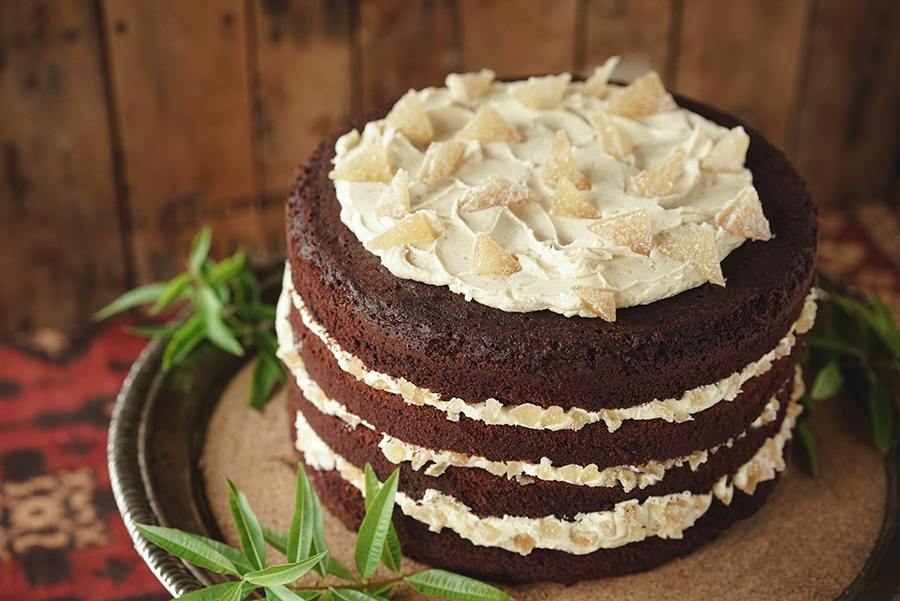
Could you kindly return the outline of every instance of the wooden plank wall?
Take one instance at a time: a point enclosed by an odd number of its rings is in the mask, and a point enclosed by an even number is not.
[[[200,3],[169,0],[16,0],[0,4],[0,333],[76,323],[129,287],[169,277],[181,268],[189,240],[204,223],[214,227],[214,252],[220,256],[241,245],[259,265],[283,257],[283,200],[296,164],[349,115],[378,105],[410,89],[441,84],[447,73],[491,67],[501,76],[568,71],[584,76],[613,53],[623,56],[617,75],[625,81],[655,68],[671,89],[725,109],[760,129],[794,159],[820,205],[843,205],[872,197],[900,201],[897,183],[900,160],[900,3],[893,0],[350,0],[218,0]]]

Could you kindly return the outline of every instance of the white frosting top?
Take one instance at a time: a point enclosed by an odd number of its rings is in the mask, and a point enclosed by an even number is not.
[[[610,113],[610,117],[634,142],[634,151],[620,160],[607,153],[591,117],[608,107],[605,100],[583,93],[579,84],[569,84],[559,106],[549,109],[529,109],[510,93],[511,84],[493,82],[484,96],[469,101],[456,100],[446,88],[428,88],[415,93],[434,129],[433,143],[452,141],[482,105],[488,104],[525,135],[525,142],[496,142],[466,141],[462,162],[451,175],[430,186],[418,178],[425,154],[422,142],[415,143],[387,119],[368,123],[361,134],[355,130],[337,140],[335,174],[374,147],[383,147],[392,172],[403,169],[409,177],[410,212],[423,214],[436,235],[436,240],[377,249],[371,240],[400,223],[399,217],[376,214],[376,205],[391,185],[383,181],[351,181],[335,176],[335,188],[342,207],[341,219],[370,251],[381,257],[382,263],[397,277],[438,285],[492,307],[517,312],[547,309],[569,316],[596,317],[572,290],[572,286],[587,286],[613,291],[617,308],[651,303],[703,284],[707,280],[694,267],[660,251],[659,245],[702,232],[712,232],[720,261],[745,240],[716,225],[716,215],[753,181],[749,170],[713,173],[701,170],[700,163],[728,130],[684,109],[668,110],[636,119]],[[543,182],[542,174],[554,136],[560,129],[566,133],[578,168],[589,178],[591,187],[580,191],[596,213],[590,218],[564,217],[551,214],[554,191]],[[646,208],[652,221],[653,248],[647,256],[600,238],[587,227],[597,220],[626,214]],[[460,209],[470,191],[494,174],[513,182],[525,184],[536,196],[535,202],[470,211]],[[637,192],[631,178],[679,152],[684,152],[684,162],[668,196],[646,198]],[[473,269],[473,251],[477,233],[486,233],[516,259],[522,269],[510,275],[482,274]]]

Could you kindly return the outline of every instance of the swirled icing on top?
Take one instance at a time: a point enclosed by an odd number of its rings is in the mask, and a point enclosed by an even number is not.
[[[732,171],[710,171],[700,164],[729,130],[671,103],[653,114],[634,118],[611,113],[610,99],[623,92],[614,90],[607,99],[590,94],[584,84],[568,83],[556,107],[544,109],[527,108],[513,92],[518,84],[491,82],[482,96],[470,100],[443,88],[428,88],[405,96],[424,111],[432,131],[409,136],[389,118],[368,123],[361,134],[355,130],[338,139],[333,177],[343,221],[396,277],[445,286],[471,300],[510,312],[550,310],[569,316],[595,317],[598,313],[575,291],[580,287],[611,292],[616,308],[652,303],[712,280],[688,258],[664,252],[666,244],[706,233],[715,265],[746,240],[724,223],[736,200],[750,192],[755,198],[750,171],[740,164]],[[477,111],[487,104],[525,136],[518,141],[465,140],[462,161],[449,176],[427,185],[419,176],[428,144],[453,141]],[[554,192],[543,175],[552,141],[560,130],[566,133],[577,168],[588,177],[590,188],[579,190],[593,213],[588,218],[564,216],[552,211]],[[375,239],[399,224],[403,218],[375,208],[394,184],[408,189],[410,213],[423,215],[434,239],[388,246]],[[592,223],[644,209],[649,216],[652,240],[649,256],[596,234]],[[471,192],[494,175],[527,186],[533,194],[531,202],[467,211],[464,205]],[[669,193],[655,198],[641,195],[631,178],[681,152],[685,157]],[[478,233],[489,235],[521,268],[508,275],[480,272],[473,267]],[[606,151],[594,117],[603,112],[633,141],[634,149],[620,160]],[[386,158],[391,176],[401,170],[408,178],[408,187],[381,174],[375,179],[341,176],[366,154]],[[741,127],[733,133],[747,138]]]

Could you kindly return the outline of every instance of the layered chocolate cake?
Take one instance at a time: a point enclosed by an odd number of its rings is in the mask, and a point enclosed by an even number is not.
[[[353,529],[363,519],[364,464],[371,463],[381,480],[401,469],[394,521],[405,554],[429,564],[497,580],[571,582],[644,570],[686,553],[760,507],[781,473],[803,386],[798,365],[815,312],[816,217],[805,186],[782,154],[732,117],[668,94],[654,73],[623,87],[608,83],[612,60],[583,83],[564,75],[498,83],[491,72],[448,76],[446,88],[410,91],[394,105],[358,119],[326,140],[304,164],[292,189],[287,210],[288,260],[277,323],[281,356],[292,374],[289,393],[297,450],[325,506]]]

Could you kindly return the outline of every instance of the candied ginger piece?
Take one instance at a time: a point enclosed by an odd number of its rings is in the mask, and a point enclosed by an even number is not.
[[[559,181],[554,191],[550,213],[551,215],[559,217],[590,218],[596,218],[598,215],[597,209],[588,202],[583,195],[567,177],[563,176]]]
[[[496,142],[514,142],[521,143],[526,140],[524,134],[517,128],[506,121],[494,107],[488,104],[483,104],[456,135],[458,139],[465,141]]]
[[[676,178],[680,172],[684,159],[684,154],[683,150],[678,150],[660,163],[632,177],[632,183],[637,193],[648,198],[665,196],[669,194]]]
[[[418,176],[421,181],[428,185],[434,185],[451,175],[457,170],[462,162],[466,147],[464,142],[454,140],[446,142],[432,142],[427,148]]]
[[[616,299],[615,292],[598,287],[575,285],[570,289],[581,301],[584,307],[601,318],[608,322],[615,322],[616,318]]]
[[[533,109],[552,109],[559,106],[568,85],[571,80],[571,75],[567,73],[540,77],[529,77],[527,81],[510,85],[509,91],[523,106]]]
[[[499,175],[492,174],[479,185],[470,190],[460,208],[461,211],[473,212],[497,206],[513,206],[523,204],[527,202],[535,202],[539,200],[536,194],[526,184],[513,182]]]
[[[477,233],[474,249],[473,269],[476,273],[484,275],[510,275],[522,270],[517,258],[508,252],[488,235],[484,233]]]
[[[628,246],[635,252],[649,257],[652,246],[652,222],[649,211],[645,209],[641,209],[629,213],[597,221],[589,225],[588,229],[602,239],[617,245]]]
[[[596,67],[592,73],[584,83],[581,89],[584,94],[595,96],[601,98],[605,98],[609,93],[609,81],[616,67],[620,61],[620,57],[616,56],[612,56],[606,60],[604,64]]]
[[[591,121],[595,127],[598,133],[598,137],[605,152],[618,159],[622,159],[632,153],[634,149],[634,144],[632,138],[620,125],[616,123],[608,113],[604,111],[599,112],[591,115]]]
[[[415,90],[410,90],[403,95],[386,116],[386,123],[402,130],[407,137],[415,143],[426,144],[430,142],[434,135],[434,130],[431,122]]]
[[[660,112],[671,111],[678,108],[673,98],[665,89],[659,75],[652,71],[637,79],[622,89],[612,92],[607,102],[607,108],[609,112],[632,118],[642,118]]]
[[[380,144],[369,144],[367,147],[351,158],[344,160],[329,173],[329,178],[358,182],[371,182],[378,181],[387,183],[391,181],[393,172],[385,150]]]
[[[766,241],[772,238],[769,223],[764,214],[757,190],[752,186],[747,186],[740,191],[735,198],[728,202],[723,209],[716,214],[715,219],[716,225],[724,229],[731,234],[748,239]]]
[[[437,237],[426,216],[421,211],[408,216],[388,230],[372,239],[368,246],[375,250],[386,250],[392,247],[405,244],[410,245],[424,244],[434,241]]]
[[[400,219],[409,214],[410,210],[410,204],[408,176],[405,170],[399,168],[388,188],[381,196],[375,206],[375,212],[376,216],[381,217],[388,216]]]
[[[701,170],[713,173],[738,172],[743,169],[750,141],[749,137],[742,126],[736,126],[711,147],[708,153],[700,162]]]
[[[659,251],[679,261],[686,263],[692,267],[707,281],[725,287],[725,281],[722,271],[718,252],[715,242],[715,235],[710,231],[706,231],[678,239],[660,246]]]
[[[445,79],[445,84],[453,101],[463,103],[468,103],[487,94],[493,84],[495,77],[495,72],[489,69],[482,69],[479,73],[449,74]]]
[[[565,177],[571,181],[578,190],[591,189],[591,183],[589,179],[578,167],[567,136],[564,130],[558,130],[550,146],[549,153],[543,168],[542,180],[549,187],[555,189],[560,180]]]

